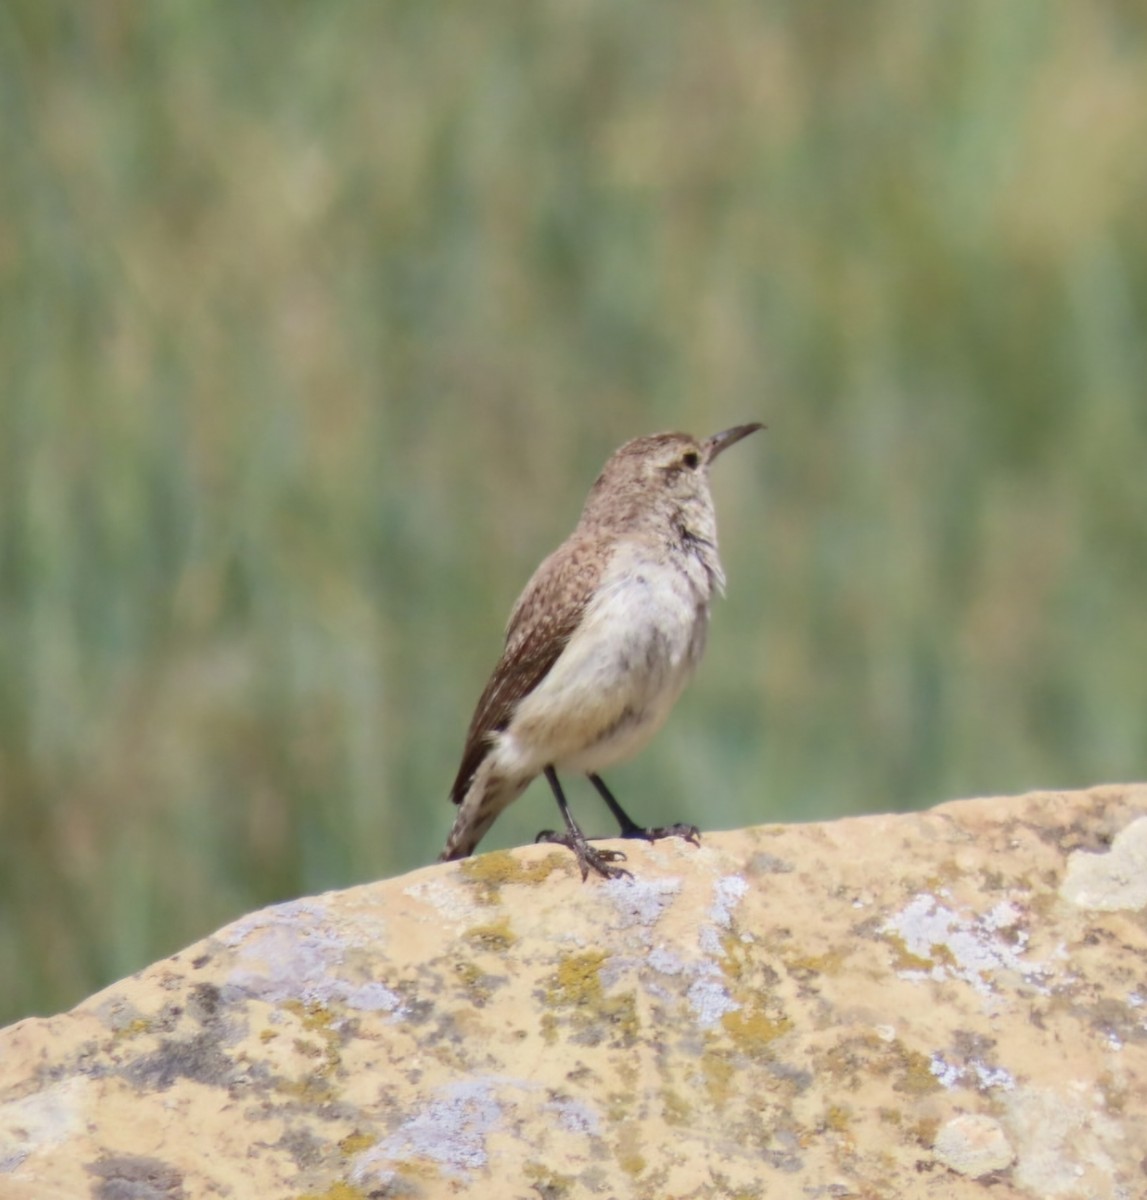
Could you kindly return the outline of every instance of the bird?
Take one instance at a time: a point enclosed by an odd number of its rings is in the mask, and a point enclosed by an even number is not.
[[[451,796],[458,809],[439,862],[469,857],[500,813],[540,774],[547,778],[566,832],[542,831],[537,840],[563,844],[574,853],[584,882],[590,870],[607,879],[629,876],[623,851],[592,846],[571,814],[557,770],[585,773],[618,823],[620,837],[653,840],[677,836],[699,845],[700,831],[689,823],[644,829],[626,813],[599,773],[643,748],[663,724],[703,655],[713,595],[724,591],[725,576],[718,554],[716,519],[708,473],[719,454],[764,426],[752,421],[702,439],[677,431],[637,437],[615,450],[591,488],[574,531],[535,571],[510,613],[503,652],[473,712]]]

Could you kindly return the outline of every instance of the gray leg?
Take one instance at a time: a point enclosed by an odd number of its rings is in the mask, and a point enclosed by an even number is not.
[[[639,838],[651,841],[669,837],[680,837],[694,844],[700,845],[700,831],[696,825],[681,823],[663,827],[644,828],[636,824],[624,810],[600,777],[592,773],[588,777],[595,787],[619,824],[621,838]]]
[[[623,852],[592,847],[574,820],[553,767],[548,765],[543,772],[550,785],[567,829],[566,835],[547,830],[539,834],[537,840],[564,845],[574,853],[578,860],[583,880],[587,878],[590,867],[605,878],[631,877],[631,873],[623,868],[612,865],[626,858]]]

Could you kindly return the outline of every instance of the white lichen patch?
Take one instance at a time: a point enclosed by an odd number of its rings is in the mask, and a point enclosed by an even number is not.
[[[920,894],[882,926],[882,933],[895,937],[914,962],[897,971],[901,978],[941,981],[955,979],[964,981],[986,996],[992,991],[993,977],[999,972],[1011,972],[1019,975],[1038,991],[1046,992],[1043,982],[1047,972],[1042,964],[1029,962],[1024,957],[1029,935],[1019,924],[1022,913],[1009,902],[1001,902],[984,915],[958,913],[930,894]]]
[[[690,963],[663,947],[654,948],[647,962],[661,973],[684,975],[692,979],[686,994],[688,1005],[699,1025],[705,1029],[714,1027],[723,1016],[742,1007],[729,994],[721,964],[725,951],[721,941],[732,929],[734,912],[748,892],[748,884],[741,875],[725,875],[717,878],[713,885],[713,900],[706,913],[708,920],[699,924],[697,937],[701,958]]]
[[[343,905],[341,913],[332,907],[328,900],[329,895],[305,898],[285,902],[265,908],[240,919],[227,926],[216,935],[216,939],[229,948],[236,948],[262,929],[290,927],[305,934],[336,939],[345,950],[363,948],[376,950],[386,941],[386,923],[380,914],[357,910],[353,922],[347,921],[345,915],[347,908]],[[349,892],[340,896],[344,901]]]
[[[536,1091],[538,1087],[525,1081],[494,1077],[476,1077],[452,1083],[440,1088],[426,1105],[413,1112],[392,1135],[357,1156],[351,1175],[352,1182],[359,1186],[387,1187],[395,1181],[398,1165],[417,1159],[432,1163],[446,1175],[466,1177],[486,1167],[490,1160],[487,1140],[508,1123],[507,1113],[515,1107],[512,1100],[499,1094],[508,1088],[518,1091]],[[582,1127],[588,1128],[592,1119],[587,1115]]]
[[[22,1164],[29,1155],[53,1149],[77,1134],[83,1126],[83,1097],[90,1085],[87,1079],[77,1077],[54,1083],[39,1092],[0,1105],[0,1174],[13,1171]]]
[[[359,986],[349,988],[343,1001],[348,1007],[362,1011],[394,1012],[400,1007],[401,1001],[397,994],[383,984],[372,981]]]
[[[646,959],[647,965],[663,975],[680,975],[688,970],[688,965],[675,950],[663,945],[659,945],[652,948]]]
[[[748,884],[742,875],[726,875],[718,878],[714,883],[713,902],[707,913],[710,922],[699,926],[699,943],[703,952],[710,955],[722,954],[721,941],[721,932],[731,929],[734,913],[748,891]]]
[[[963,1081],[963,1071],[958,1065],[947,1062],[942,1055],[937,1052],[931,1056],[930,1065],[930,1070],[933,1076],[948,1090],[959,1087]]]
[[[738,1010],[741,1006],[732,999],[719,974],[715,972],[695,979],[687,992],[689,1004],[701,1028],[711,1028],[726,1014]]]
[[[630,848],[636,881],[582,880],[568,853],[542,848],[495,854],[261,912],[95,995],[68,1014],[22,1021],[0,1034],[0,1197],[233,1196],[505,1200],[509,1197],[915,1197],[1002,1200],[1142,1200],[1147,1106],[1147,929],[1142,912],[1088,912],[1058,895],[1066,867],[1065,837],[1093,848],[1147,809],[1147,786],[1075,794],[987,799],[916,814],[714,835],[707,851]],[[793,869],[760,874],[762,848]]]
[[[722,971],[716,962],[707,957],[699,961],[687,961],[669,947],[660,945],[653,948],[643,963],[659,976],[680,977],[690,981],[685,993],[685,999],[694,1018],[702,1029],[709,1029],[716,1025],[725,1014],[738,1010],[740,1006],[729,994]],[[675,992],[660,985],[656,978],[650,979],[647,974],[645,986],[651,994],[662,1000],[669,1000]]]
[[[1005,1068],[991,1065],[981,1060],[974,1059],[962,1065],[949,1062],[940,1052],[934,1052],[931,1057],[930,1066],[931,1072],[945,1088],[970,1087],[980,1090],[1000,1089],[1009,1090],[1015,1087],[1015,1077]]]
[[[250,914],[234,922],[219,932],[217,939],[225,945],[232,948],[239,946],[253,934],[267,928],[276,928],[286,924],[307,927],[320,926],[330,918],[327,905],[317,898],[305,898],[270,906]]]
[[[403,889],[403,894],[431,907],[436,915],[461,924],[472,923],[480,919],[483,912],[488,912],[488,908],[484,908],[475,901],[472,890],[460,882],[455,874],[444,877],[433,877],[424,879]]]
[[[1139,910],[1147,906],[1147,816],[1131,823],[1115,837],[1108,853],[1095,853],[1079,850],[1069,856],[1066,873],[1058,893],[1067,901],[1089,911]]]
[[[719,926],[726,929],[730,926],[734,912],[748,891],[748,884],[743,876],[734,874],[718,878],[714,886],[714,902],[709,914],[710,918]]]
[[[355,924],[332,920],[326,906],[314,900],[276,906],[228,928],[223,939],[233,947],[234,963],[225,980],[226,986],[237,989],[246,996],[274,1002],[296,1000],[306,1004],[346,1004],[361,1010],[392,1012],[400,1007],[399,997],[379,981],[348,978],[347,953],[359,947],[361,932]]]
[[[570,1099],[558,1099],[544,1105],[542,1111],[553,1117],[559,1127],[568,1132],[595,1136],[599,1136],[601,1124],[595,1111],[584,1103]]]
[[[663,878],[646,878],[638,876],[632,879],[621,878],[607,881],[600,887],[612,905],[620,928],[639,928],[650,932],[681,891],[681,880],[675,877]]]

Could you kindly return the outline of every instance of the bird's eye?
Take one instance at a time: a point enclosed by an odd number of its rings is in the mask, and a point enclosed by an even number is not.
[[[685,466],[690,469],[696,469],[700,464],[700,457],[698,453],[692,450],[687,452],[683,456],[682,461]]]

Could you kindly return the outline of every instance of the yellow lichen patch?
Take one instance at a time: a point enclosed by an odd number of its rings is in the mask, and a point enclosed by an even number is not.
[[[766,1193],[761,1190],[733,1186],[728,1176],[716,1170],[710,1170],[714,1188],[713,1194],[721,1196],[725,1200],[762,1200]]]
[[[636,1062],[633,1058],[627,1057],[617,1061],[615,1065],[615,1077],[620,1084],[632,1092],[636,1088],[639,1077],[639,1070]],[[626,993],[624,999],[632,1001],[632,993]]]
[[[1047,923],[1051,916],[1062,902],[1058,890],[1058,876],[1050,873],[1044,882],[1047,890],[1037,890],[1028,894],[1027,901],[1028,918],[1033,924],[1040,925]],[[1030,883],[1025,880],[1024,887],[1031,887]]]
[[[780,978],[775,967],[761,956],[752,943],[745,943],[733,933],[726,933],[721,936],[721,957],[717,960],[722,973],[728,981],[731,998],[741,1006],[742,1010],[763,1012],[771,992],[775,990]],[[788,1019],[778,1016],[770,1019],[783,1022]],[[774,1007],[780,1002],[773,1000]]]
[[[336,1017],[326,1006],[315,1002],[304,1004],[296,999],[284,1003],[283,1008],[297,1016],[305,1030],[318,1036],[322,1043],[321,1049],[297,1039],[293,1042],[300,1053],[316,1056],[320,1054],[325,1058],[322,1074],[333,1073],[341,1063],[341,1037],[334,1025]]]
[[[633,1045],[636,1041],[641,1028],[637,1013],[636,1000],[633,991],[617,997],[617,1002],[610,1015],[610,1019],[617,1032],[619,1043],[626,1046]]]
[[[471,960],[461,960],[453,964],[453,970],[470,1000],[475,1006],[482,1007],[489,1003],[492,993],[492,977]]]
[[[357,1131],[340,1140],[338,1144],[343,1154],[348,1157],[358,1153],[374,1145],[377,1140],[373,1135]]]
[[[308,1104],[318,1105],[329,1103],[335,1099],[335,1089],[319,1074],[313,1074],[303,1079],[295,1080],[278,1080],[275,1085],[276,1092],[289,1096]]]
[[[645,1171],[647,1165],[643,1156],[637,1153],[631,1152],[620,1155],[617,1161],[620,1168],[628,1174],[635,1177]]]
[[[762,1008],[755,1006],[725,1013],[721,1019],[722,1025],[740,1051],[754,1057],[760,1056],[767,1046],[792,1028],[793,1022],[787,1017],[770,1015]]]
[[[455,975],[467,989],[473,988],[481,978],[483,973],[477,965],[468,960],[461,960],[452,964],[452,969]]]
[[[478,949],[496,953],[500,953],[509,950],[518,939],[511,928],[508,918],[504,917],[495,923],[471,927],[463,934],[464,938]]]
[[[785,959],[785,966],[792,973],[801,978],[817,975],[836,975],[840,970],[846,956],[844,951],[839,950],[819,955],[798,955]]]
[[[576,1181],[574,1177],[557,1173],[539,1163],[527,1162],[523,1168],[526,1178],[531,1180],[533,1190],[546,1200],[562,1200],[562,1198],[572,1194]]]
[[[930,972],[935,965],[933,960],[920,957],[909,950],[904,940],[899,934],[891,933],[885,935],[886,939],[894,950],[893,968],[898,971],[917,971]]]
[[[326,1030],[333,1023],[334,1015],[324,1005],[314,1002],[304,1005],[301,1001],[295,1000],[284,1001],[283,1007],[297,1016],[306,1030]]]
[[[683,1097],[673,1089],[666,1087],[661,1091],[662,1113],[667,1125],[685,1125],[689,1123],[692,1115],[691,1107]]]
[[[636,998],[634,991],[607,995],[601,982],[600,970],[606,956],[602,951],[587,951],[566,956],[548,980],[544,995],[546,1006],[550,1009],[569,1010],[570,1023],[579,1031],[593,1030],[599,1039],[609,1037],[613,1044],[633,1045],[639,1032]],[[549,1041],[556,1034],[556,1022],[543,1026],[543,1032]]]
[[[136,1036],[140,1034],[150,1032],[153,1027],[153,1022],[149,1019],[141,1017],[132,1020],[114,1031],[115,1039],[120,1040]]]
[[[731,932],[723,932],[720,937],[721,953],[720,964],[722,971],[731,982],[740,982],[744,974],[745,968],[745,948],[738,938]]]
[[[955,858],[948,856],[935,865],[935,876],[939,881],[941,886],[949,885],[965,877],[966,871]]]
[[[950,968],[954,968],[958,965],[958,961],[954,953],[948,945],[941,943],[932,943],[929,948],[930,953],[934,961],[942,964]]]
[[[640,1029],[634,992],[631,991],[604,998],[599,1008],[599,1015],[602,1021],[613,1033],[613,1043],[631,1047],[635,1042]]]
[[[899,1053],[899,1077],[893,1085],[894,1090],[914,1095],[922,1095],[939,1089],[941,1085],[933,1072],[931,1059],[920,1051],[907,1050],[898,1042],[894,1044]]]
[[[1125,1083],[1116,1081],[1111,1072],[1105,1071],[1099,1077],[1097,1085],[1104,1099],[1104,1108],[1107,1113],[1119,1115],[1123,1113],[1131,1093]]]
[[[425,1159],[407,1159],[398,1161],[393,1164],[394,1174],[401,1180],[409,1180],[423,1182],[438,1182],[441,1178],[441,1173],[435,1164]],[[406,1191],[395,1190],[392,1183],[391,1188],[395,1195],[406,1195]],[[419,1191],[415,1193],[422,1196],[423,1192]]]
[[[611,1091],[605,1096],[605,1115],[610,1124],[614,1126],[618,1125],[631,1117],[635,1098],[633,1092]]]
[[[582,953],[568,955],[560,962],[546,990],[546,1002],[552,1006],[573,1007],[600,1004],[604,993],[599,972],[606,955],[600,951],[589,951]]]
[[[826,1112],[823,1121],[824,1128],[833,1132],[844,1133],[849,1129],[851,1122],[851,1112],[842,1105],[831,1105]]]
[[[726,1050],[709,1049],[701,1056],[701,1066],[707,1092],[713,1105],[719,1109],[725,1106],[731,1093],[734,1074],[734,1066],[730,1052]]]
[[[340,1180],[321,1193],[308,1193],[300,1195],[296,1200],[366,1200],[366,1194],[362,1190]]]
[[[478,903],[492,905],[500,902],[500,891],[503,886],[542,883],[556,869],[568,872],[575,867],[575,860],[569,855],[551,854],[537,861],[524,862],[511,851],[499,851],[462,860],[459,871],[463,880],[475,888]]]
[[[933,1073],[931,1059],[924,1053],[906,1048],[899,1039],[886,1040],[871,1031],[842,1039],[824,1054],[822,1070],[843,1087],[854,1090],[861,1086],[865,1078],[893,1078],[893,1091],[910,1095],[923,1095],[939,1089],[941,1085]]]
[[[618,1127],[618,1137],[617,1144],[614,1148],[614,1158],[625,1174],[635,1178],[645,1169],[645,1159],[641,1151],[641,1126],[632,1122],[627,1122]]]
[[[883,1066],[888,1052],[888,1044],[873,1032],[865,1032],[854,1036],[843,1037],[825,1051],[823,1058],[824,1070],[834,1081],[849,1087],[858,1087],[860,1073],[873,1070],[873,1063],[882,1064],[882,1068],[875,1072],[880,1075],[887,1075],[889,1067]]]

